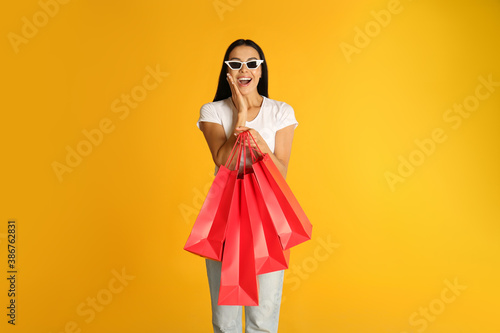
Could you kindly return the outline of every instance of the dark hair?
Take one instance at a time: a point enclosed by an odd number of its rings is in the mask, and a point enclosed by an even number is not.
[[[227,98],[232,95],[227,78],[227,65],[223,62],[229,60],[229,55],[233,49],[239,46],[243,45],[252,47],[258,52],[260,59],[265,61],[261,64],[262,71],[262,75],[259,81],[257,88],[259,94],[269,98],[268,93],[268,69],[264,54],[262,50],[256,43],[251,40],[247,39],[238,39],[231,44],[228,48],[223,59],[222,66],[219,78],[217,90],[213,101],[219,101]]]

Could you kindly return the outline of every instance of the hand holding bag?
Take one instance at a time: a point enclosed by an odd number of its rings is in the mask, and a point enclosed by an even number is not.
[[[220,287],[218,301],[218,305],[244,305],[257,306],[259,301],[258,292],[259,288],[255,263],[253,237],[249,217],[249,207],[247,206],[246,195],[244,180],[246,168],[244,164],[243,169],[243,176],[236,179],[236,184],[232,199],[227,228],[222,263]],[[245,136],[240,134],[242,138]]]

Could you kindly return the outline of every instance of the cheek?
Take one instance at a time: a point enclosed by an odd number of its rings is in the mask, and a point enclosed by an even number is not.
[[[257,84],[259,80],[260,80],[261,76],[262,75],[260,70],[257,70],[257,71],[253,73],[254,78],[256,82]]]

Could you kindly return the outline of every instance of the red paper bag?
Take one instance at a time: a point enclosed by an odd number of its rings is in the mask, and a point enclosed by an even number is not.
[[[254,174],[250,173],[244,176],[244,186],[245,194],[249,215],[253,240],[256,269],[257,274],[262,274],[280,270],[287,269],[289,260],[289,250],[283,250],[279,238],[268,211],[262,194]]]
[[[254,257],[252,233],[245,196],[245,192],[243,188],[243,179],[237,179],[232,201],[226,233],[226,237],[222,262],[220,287],[218,301],[218,305],[245,305],[254,306],[258,305],[258,282]]]
[[[222,256],[222,252],[230,206],[237,176],[239,165],[239,160],[235,170],[229,170],[227,167],[235,156],[241,157],[242,143],[239,138],[235,144],[228,159],[225,166],[221,165],[204,202],[186,243],[184,249],[195,254],[214,260],[221,261]]]
[[[221,165],[201,209],[186,243],[184,249],[195,254],[208,258],[220,261],[222,256],[222,251],[230,205],[231,200],[237,175],[237,171],[232,171]]]
[[[279,237],[283,249],[288,249],[294,246],[311,239],[312,230],[312,226],[310,222],[284,178],[268,154],[264,154],[259,150],[261,157],[252,164],[253,170],[264,197],[265,202]]]

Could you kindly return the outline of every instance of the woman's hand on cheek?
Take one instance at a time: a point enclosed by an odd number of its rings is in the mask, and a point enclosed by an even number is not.
[[[234,77],[229,73],[227,73],[227,79],[231,90],[233,103],[234,103],[239,113],[245,113],[245,119],[246,117],[246,113],[248,109],[248,105],[246,100],[241,93]]]

